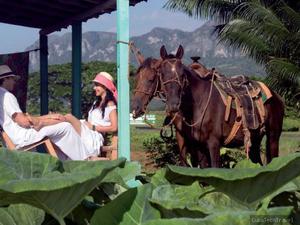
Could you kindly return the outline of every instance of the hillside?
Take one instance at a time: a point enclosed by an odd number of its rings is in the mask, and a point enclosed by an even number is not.
[[[230,75],[236,74],[257,75],[257,76],[265,74],[262,68],[249,59],[242,53],[217,43],[217,41],[213,34],[214,26],[209,22],[190,33],[175,29],[156,28],[143,35],[130,38],[145,56],[159,57],[159,49],[164,44],[169,52],[176,50],[180,43],[185,49],[184,61],[188,64],[191,56],[201,56],[201,61],[208,67],[215,67],[222,73]],[[84,32],[82,38],[82,62],[88,62],[95,61],[116,62],[116,34],[107,32]],[[49,36],[49,65],[66,63],[71,62],[71,33],[67,33],[61,36],[53,35]],[[39,62],[39,52],[31,52],[31,71],[37,70]],[[29,46],[26,50],[38,48],[39,43],[37,40],[33,45]],[[132,54],[129,61],[132,65],[137,66],[135,58]]]

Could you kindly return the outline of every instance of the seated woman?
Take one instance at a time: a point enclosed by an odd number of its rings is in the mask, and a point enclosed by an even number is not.
[[[87,151],[84,155],[86,156],[85,159],[92,160],[100,160],[105,158],[99,157],[100,153],[100,149],[103,144],[104,140],[103,135],[107,132],[116,132],[118,124],[117,119],[117,91],[113,81],[112,77],[109,73],[105,72],[99,72],[93,81],[94,85],[93,89],[94,89],[97,100],[93,104],[88,114],[88,120],[79,120],[74,116],[70,114],[63,116],[59,114],[54,114],[54,117],[61,121],[66,121],[72,124],[77,133],[81,136],[82,141],[86,147]],[[35,128],[39,129],[44,126],[48,126],[47,121],[43,120],[37,120],[36,118],[32,118],[32,122]]]

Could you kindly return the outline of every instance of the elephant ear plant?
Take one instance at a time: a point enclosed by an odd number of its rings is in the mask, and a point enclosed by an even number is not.
[[[174,166],[170,166],[158,171],[152,176],[151,183],[129,190],[123,193],[103,207],[95,211],[94,215],[91,220],[91,225],[105,224],[118,225],[140,224],[143,225],[194,225],[198,224],[217,225],[221,224],[242,225],[251,224],[251,220],[256,221],[260,219],[277,218],[287,221],[281,224],[299,224],[300,209],[297,205],[300,201],[299,190],[300,192],[300,154],[291,154],[291,155],[275,159],[268,165],[264,167],[254,164],[248,161],[242,161],[233,169],[216,169],[212,168],[208,169],[186,168]],[[291,195],[294,196],[294,201],[287,201],[283,202],[278,199]]]
[[[11,204],[25,203],[41,209],[55,218],[61,225],[65,224],[63,218],[67,216],[93,189],[99,185],[106,175],[118,167],[124,167],[125,163],[125,159],[106,162],[64,161],[60,161],[45,154],[33,153],[28,152],[22,153],[15,151],[12,152],[4,150],[0,150],[0,169],[1,173],[0,182],[0,205],[5,206]]]
[[[280,224],[300,224],[300,152],[275,159],[268,165],[262,167],[247,161],[241,161],[232,169],[219,169],[211,168],[207,169],[189,168],[174,166],[168,166],[158,171],[148,179],[144,179],[145,183],[133,188],[129,188],[126,183],[140,174],[140,164],[133,162],[125,162],[125,160],[88,162],[76,161],[60,161],[44,154],[15,152],[0,150],[0,225],[28,225],[57,224],[53,218],[61,225],[71,224],[76,225],[130,225],[134,224],[143,225],[194,225],[198,224],[217,225],[221,224],[246,225],[261,219],[280,219],[286,221]],[[102,199],[103,193],[106,193],[106,202]]]

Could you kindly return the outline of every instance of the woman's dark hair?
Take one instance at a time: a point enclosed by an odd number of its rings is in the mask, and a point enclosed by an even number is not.
[[[100,106],[100,108],[102,112],[102,117],[104,117],[105,109],[109,101],[113,101],[115,104],[116,106],[117,104],[117,103],[114,97],[112,92],[109,90],[105,88],[106,92],[106,94],[105,99],[104,99],[102,104],[100,105],[101,100],[102,102],[102,98],[100,97],[98,98],[94,104],[93,103],[92,109],[94,109]]]

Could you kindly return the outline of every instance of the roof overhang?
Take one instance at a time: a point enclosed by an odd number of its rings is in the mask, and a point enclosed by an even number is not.
[[[110,13],[116,10],[116,0],[41,0],[0,0],[0,22],[5,23],[41,29],[40,33],[45,35],[62,29],[76,22],[80,21],[84,22],[91,18],[96,18],[103,14]],[[129,0],[129,5],[133,6],[140,2],[148,0]]]

